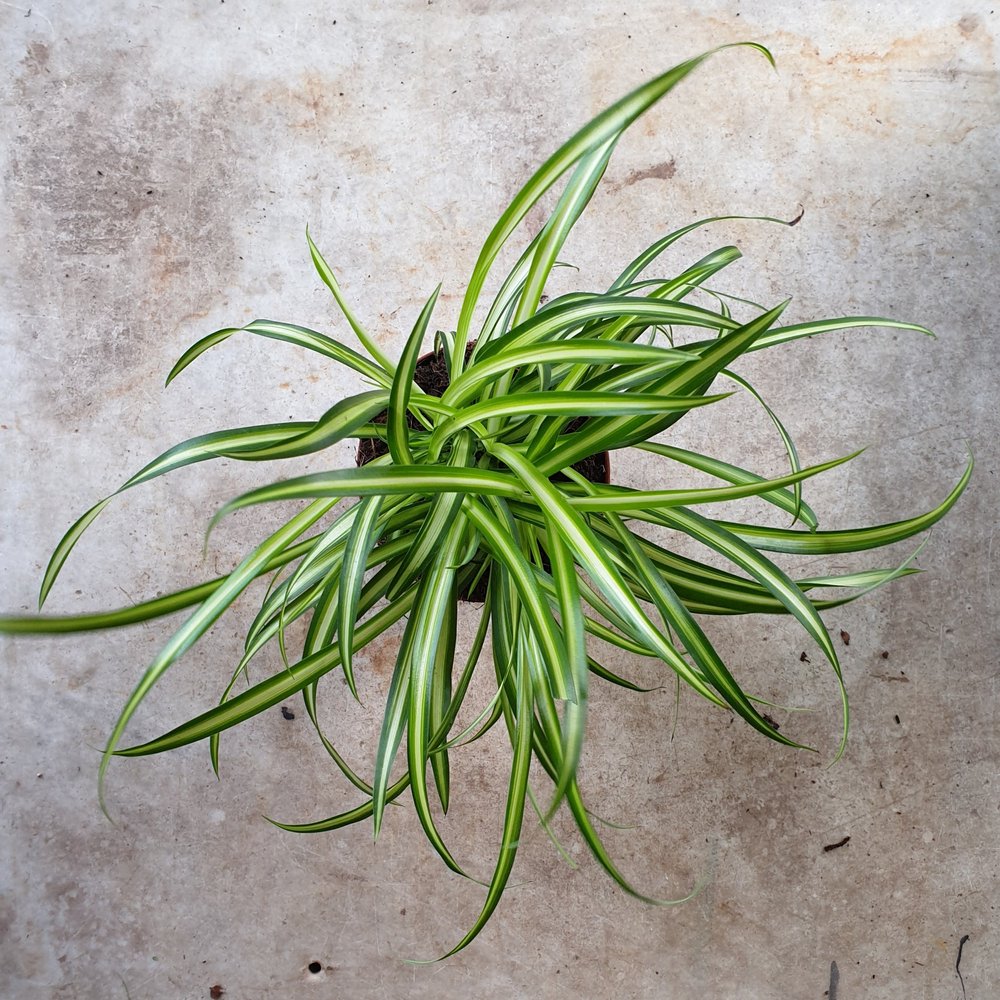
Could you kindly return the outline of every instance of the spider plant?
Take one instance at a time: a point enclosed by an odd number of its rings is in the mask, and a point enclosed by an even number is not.
[[[819,613],[915,570],[909,564],[796,579],[767,554],[811,557],[879,548],[923,532],[946,514],[968,484],[972,465],[935,509],[891,523],[829,532],[800,494],[802,483],[853,458],[853,454],[803,467],[788,433],[747,380],[731,369],[741,357],[829,331],[878,326],[930,333],[916,324],[862,315],[782,324],[787,301],[768,308],[718,294],[709,284],[741,254],[725,245],[675,274],[663,275],[660,256],[688,233],[722,220],[704,219],[664,236],[632,260],[605,291],[578,291],[545,301],[544,290],[563,243],[599,184],[619,138],[630,125],[713,53],[705,53],[653,78],[603,111],[554,152],[516,195],[488,235],[472,271],[454,330],[433,338],[447,365],[448,385],[438,397],[413,383],[418,360],[429,339],[439,288],[421,309],[397,362],[384,354],[346,302],[333,271],[307,233],[312,262],[367,356],[326,334],[264,319],[214,332],[187,349],[169,374],[168,384],[209,349],[240,333],[299,345],[354,371],[368,387],[336,403],[315,421],[258,425],[211,432],[168,449],[83,515],[59,542],[44,575],[39,602],[44,602],[76,541],[117,494],[185,466],[221,457],[255,463],[308,455],[347,438],[381,440],[387,453],[360,467],[338,468],[261,485],[226,503],[209,522],[254,505],[293,500],[307,503],[224,576],[117,611],[70,617],[5,617],[0,627],[6,633],[51,633],[124,626],[193,608],[141,677],[114,725],[99,769],[102,782],[111,756],[139,757],[206,740],[217,771],[221,733],[298,694],[329,756],[359,793],[359,805],[323,820],[279,827],[298,832],[330,831],[370,818],[377,836],[388,804],[408,791],[426,836],[449,869],[462,874],[435,817],[450,802],[449,755],[500,723],[510,739],[510,763],[500,847],[481,913],[449,955],[469,945],[490,918],[509,879],[529,801],[545,827],[556,809],[565,803],[598,862],[624,890],[641,898],[608,857],[577,782],[591,682],[643,690],[596,660],[593,638],[659,662],[682,683],[778,744],[800,747],[768,718],[723,661],[703,628],[708,615],[790,614],[822,652],[840,687],[843,722],[839,756],[848,732],[848,707],[838,657]],[[274,576],[219,703],[153,741],[122,748],[128,722],[161,677],[259,577]],[[319,683],[339,670],[355,696],[359,652],[389,633],[399,643],[370,779],[358,774],[319,727],[317,702]],[[773,421],[788,453],[789,472],[773,478],[656,438],[688,412],[716,404],[733,391],[749,392]],[[573,465],[597,453],[632,447],[660,462],[662,489],[644,490],[589,481]],[[562,178],[566,182],[546,223],[531,239],[490,300],[483,299],[494,263],[532,208]],[[791,526],[777,527],[708,517],[703,506],[752,497],[792,517]],[[636,524],[666,528],[725,558],[728,570],[681,555],[635,530]],[[249,661],[274,641],[284,662],[272,675],[238,690]],[[466,704],[474,671],[492,670],[488,703]],[[714,480],[696,488],[668,487],[676,472],[694,469]],[[475,634],[470,653],[456,664],[456,634],[460,616]],[[285,630],[300,618],[308,624],[300,653],[292,656]],[[552,783],[546,800],[536,798],[532,786],[542,774]],[[481,603],[459,603],[478,586],[486,593]],[[396,769],[397,751],[405,742],[405,768]],[[772,62],[766,48],[744,42]]]

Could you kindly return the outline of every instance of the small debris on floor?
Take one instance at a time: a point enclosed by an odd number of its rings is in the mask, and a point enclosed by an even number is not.
[[[295,719],[295,714],[289,709],[285,706],[281,706],[281,712],[284,719],[290,721]]]
[[[850,635],[847,631],[842,629],[840,632],[840,636],[845,646],[850,646]]]
[[[800,656],[800,662],[807,663],[811,662],[808,657],[806,652],[804,650]]]
[[[823,852],[830,852],[845,846],[850,842],[851,838],[850,836],[846,836],[837,842],[823,846]]]
[[[964,947],[970,936],[966,934],[961,937],[959,943],[958,952],[955,965],[955,969],[961,984],[963,999],[966,997],[966,993],[963,976],[960,967]]]
[[[839,970],[836,961],[831,961],[830,978],[828,990],[823,993],[827,997],[831,1000],[838,1000],[839,974]]]
[[[219,1000],[224,996],[225,992],[224,988],[221,985],[217,984],[211,987],[209,993],[211,1000]]]

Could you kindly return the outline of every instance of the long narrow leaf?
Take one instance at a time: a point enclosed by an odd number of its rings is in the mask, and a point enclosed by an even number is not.
[[[663,512],[664,519],[673,526],[727,557],[755,578],[775,596],[799,622],[820,648],[834,670],[840,691],[843,717],[842,734],[836,757],[840,757],[845,749],[849,725],[849,711],[846,688],[837,654],[826,628],[814,606],[798,586],[778,567],[741,539],[714,522],[685,508],[670,508]]]
[[[391,380],[384,370],[360,354],[325,335],[301,326],[281,322],[259,319],[243,327],[230,327],[221,329],[203,338],[189,348],[174,365],[166,379],[167,385],[204,352],[235,334],[244,332],[301,346],[334,360],[360,373],[385,389],[390,388]]]
[[[736,484],[754,482],[765,482],[763,477],[734,465],[697,453],[670,445],[653,442],[642,442],[635,445],[638,449],[662,456]],[[780,489],[759,494],[760,498],[794,515],[797,508],[801,520],[810,529],[818,528],[818,518],[810,506],[803,501],[797,501],[793,494]]]
[[[262,566],[277,552],[286,546],[327,513],[333,505],[330,501],[316,501],[296,516],[248,555],[219,588],[214,591],[164,646],[147,669],[127,700],[110,734],[99,768],[99,797],[104,810],[103,784],[107,767],[133,714],[149,692],[163,674],[225,611],[233,601],[259,573]]]
[[[835,554],[858,551],[880,547],[911,537],[931,527],[947,514],[967,487],[974,467],[974,461],[971,455],[960,479],[942,502],[928,512],[908,519],[857,529],[807,532],[720,521],[719,526],[750,543],[755,549],[808,555]]]
[[[541,237],[533,254],[519,302],[512,321],[515,326],[534,314],[539,304],[546,282],[560,250],[571,230],[591,199],[605,171],[617,141],[617,136],[613,136],[585,154],[580,160],[558,204],[542,231]]]
[[[414,460],[409,445],[409,429],[407,424],[408,406],[415,368],[420,351],[441,286],[439,285],[432,294],[421,311],[406,344],[392,383],[388,405],[387,428],[387,441],[393,462],[397,465],[412,464]]]
[[[616,569],[583,519],[531,463],[506,446],[493,445],[494,454],[517,474],[543,507],[566,541],[575,558],[586,571],[615,610],[627,620],[669,666],[709,701],[719,704],[719,698],[663,638],[639,606]]]
[[[528,417],[535,415],[606,416],[630,415],[646,413],[681,413],[728,398],[727,394],[708,396],[668,396],[655,394],[583,392],[560,391],[513,394],[467,407],[435,428],[427,447],[432,458],[438,453],[444,441],[459,430],[472,424],[500,416],[513,416]]]
[[[143,756],[160,753],[199,741],[239,724],[290,697],[339,665],[339,651],[333,646],[328,646],[264,680],[226,702],[207,711],[162,735],[145,743],[112,751],[115,756],[128,757]],[[414,593],[410,592],[394,603],[386,606],[357,628],[355,651],[385,631],[408,612],[413,602]]]
[[[668,396],[705,390],[717,374],[747,349],[774,324],[788,304],[787,300],[768,312],[720,337],[688,362],[663,377],[654,389]],[[648,438],[670,424],[674,418],[672,414],[668,418],[624,417],[589,420],[579,432],[566,436],[567,440],[542,458],[539,465],[542,472],[549,475],[609,446],[622,447]]]
[[[334,273],[314,243],[307,228],[306,237],[313,263],[320,277],[327,286],[351,327],[370,355],[385,372],[387,376],[391,376],[395,369],[393,364],[384,354],[370,335],[359,322],[347,304]]]
[[[346,542],[339,578],[339,588],[337,605],[339,620],[337,638],[344,675],[353,696],[358,699],[352,664],[352,653],[358,602],[368,556],[377,539],[377,527],[384,498],[378,495],[362,499],[359,504],[359,515],[355,520]]]
[[[463,355],[473,313],[492,264],[509,237],[532,207],[563,173],[588,152],[618,135],[708,57],[726,46],[684,62],[636,89],[601,113],[553,153],[521,189],[501,216],[485,242],[469,280],[458,322],[456,351],[459,363]],[[773,58],[766,48],[752,43],[742,43],[756,49],[773,64]]]
[[[416,605],[408,625],[413,631],[412,642],[406,646],[410,662],[407,733],[407,756],[414,806],[427,838],[448,867],[460,874],[464,874],[444,843],[432,816],[426,779],[426,770],[431,750],[432,697],[435,667],[440,667],[439,652],[448,606],[454,607],[455,563],[461,544],[464,526],[456,520],[444,540],[437,556],[420,584]]]

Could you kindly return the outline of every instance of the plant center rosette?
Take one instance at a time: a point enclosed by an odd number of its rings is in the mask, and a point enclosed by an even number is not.
[[[440,398],[449,386],[449,374],[447,356],[442,348],[422,355],[415,366],[413,383],[426,394]],[[459,600],[482,603],[487,597],[488,567],[485,559],[479,558],[466,576],[467,583],[457,591]],[[607,450],[573,463],[573,469],[591,483],[609,484],[610,480],[610,458]],[[356,455],[356,464],[361,467],[378,458],[389,454],[388,445],[379,437],[359,439]],[[577,417],[568,423],[566,430],[570,432],[581,429],[587,418]],[[373,418],[373,424],[384,426],[389,412],[384,409]],[[419,422],[411,415],[407,417],[407,425],[413,430],[420,430]],[[484,459],[484,451],[472,455],[472,465]],[[552,477],[553,481],[567,481],[567,477],[560,472]],[[543,569],[550,570],[550,564],[542,553]],[[470,358],[475,343],[466,348],[466,360]]]

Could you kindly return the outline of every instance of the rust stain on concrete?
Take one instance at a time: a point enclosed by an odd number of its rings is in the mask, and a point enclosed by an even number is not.
[[[611,190],[618,190],[622,188],[631,186],[645,180],[670,180],[675,176],[677,169],[675,159],[670,159],[643,169],[632,170],[622,182],[611,185]]]
[[[974,15],[966,15],[949,27],[903,35],[885,45],[844,50],[824,56],[816,45],[796,34],[780,31],[767,40],[777,55],[780,69],[791,64],[786,53],[795,53],[795,86],[810,99],[815,127],[821,130],[823,115],[833,116],[853,130],[880,136],[904,123],[914,141],[938,145],[943,129],[949,142],[958,143],[976,128],[1000,121],[1000,80],[993,56],[993,39]],[[944,113],[944,100],[954,101],[961,90],[963,114]],[[924,102],[913,100],[913,88],[920,88],[926,95]],[[865,90],[878,95],[866,101]],[[858,114],[859,107],[866,107],[868,114]]]
[[[258,98],[263,104],[277,108],[287,118],[288,126],[295,131],[307,131],[325,129],[333,123],[337,114],[337,104],[345,98],[345,89],[342,81],[338,78],[327,76],[317,72],[307,72],[289,83],[271,84],[264,87]]]

